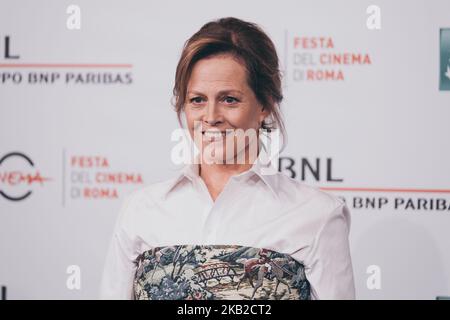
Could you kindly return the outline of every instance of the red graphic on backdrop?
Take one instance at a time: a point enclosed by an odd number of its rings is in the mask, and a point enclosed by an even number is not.
[[[34,175],[32,174],[26,174],[20,171],[13,171],[9,172],[0,172],[0,182],[3,184],[13,186],[18,185],[22,183],[27,183],[25,184],[30,185],[34,183],[38,183],[42,186],[45,181],[49,181],[52,179],[48,178],[42,177],[39,171],[37,171]]]
[[[37,170],[33,172],[21,170],[7,170],[9,169],[2,170],[1,166],[6,164],[15,166],[22,162],[32,170],[34,170],[34,162],[26,155],[20,152],[12,152],[3,156],[0,160],[0,195],[9,200],[16,201],[24,200],[32,194],[32,190],[28,189],[24,191],[20,186],[30,187],[36,184],[43,186],[45,181],[51,181],[52,179],[42,176],[40,172]]]

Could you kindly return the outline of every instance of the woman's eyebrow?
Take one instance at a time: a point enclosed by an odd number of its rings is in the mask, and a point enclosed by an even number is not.
[[[243,94],[240,90],[234,89],[230,89],[226,90],[222,90],[217,93],[217,96],[221,96],[221,95],[234,93]],[[186,93],[190,94],[194,94],[199,95],[206,96],[206,95],[198,91],[193,90]]]

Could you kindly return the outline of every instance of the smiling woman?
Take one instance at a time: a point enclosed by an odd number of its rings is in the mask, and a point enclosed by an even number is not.
[[[247,83],[245,66],[228,54],[206,58],[197,62],[193,69],[187,89],[187,102],[184,107],[188,128],[192,137],[195,129],[199,130],[203,137],[201,141],[195,141],[202,152],[201,154],[210,164],[217,160],[216,166],[210,170],[220,170],[219,165],[235,163],[235,157],[245,151],[247,157],[251,155],[250,144],[250,140],[238,143],[239,136],[234,131],[240,129],[247,132],[254,132],[256,138],[257,131],[266,117],[271,113],[261,106],[252,90]],[[232,148],[226,148],[226,135],[230,140],[231,134],[233,138]],[[249,163],[248,159],[242,158],[241,164]],[[212,144],[211,152],[207,153],[208,149],[208,144]],[[202,161],[205,165],[201,169],[206,169],[206,163]],[[257,156],[254,150],[253,159]]]
[[[185,125],[200,154],[173,178],[155,183],[134,192],[127,198],[119,214],[107,258],[101,288],[102,298],[149,299],[346,299],[354,297],[353,273],[348,241],[350,214],[344,202],[333,196],[295,180],[273,169],[278,163],[267,161],[269,146],[262,142],[265,133],[279,131],[283,137],[283,147],[286,137],[280,106],[282,95],[278,57],[273,43],[264,31],[255,24],[234,18],[224,18],[206,24],[186,42],[176,70],[174,91],[175,108],[181,127]]]

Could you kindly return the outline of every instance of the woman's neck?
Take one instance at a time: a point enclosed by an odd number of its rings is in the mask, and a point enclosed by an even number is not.
[[[237,175],[241,173],[249,170],[253,165],[257,158],[257,156],[253,158],[249,156],[248,147],[247,145],[245,152],[245,159],[244,163],[239,163],[236,161],[237,155],[232,163],[228,164],[227,163],[221,164],[214,164],[199,163],[199,175],[204,181],[213,200],[215,200],[223,189],[226,184],[231,176]],[[259,154],[259,147],[258,149],[258,156]]]

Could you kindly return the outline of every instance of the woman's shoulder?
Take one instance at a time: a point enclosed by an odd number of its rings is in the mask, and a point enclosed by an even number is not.
[[[134,202],[132,203],[141,202],[156,202],[164,196],[167,192],[174,184],[178,178],[173,176],[172,178],[168,178],[154,181],[138,188],[129,193],[125,198],[125,202]]]
[[[330,212],[336,210],[337,208],[345,206],[345,202],[336,195],[328,191],[324,191],[320,187],[311,185],[280,172],[277,173],[278,185],[278,191],[282,200],[294,205],[303,205],[308,206],[311,208],[319,209],[320,212]]]
[[[344,201],[336,195],[328,191],[324,191],[317,186],[310,185],[295,178],[290,177],[282,173],[278,173],[279,187],[279,193],[282,202],[287,203],[288,207],[285,211],[299,217],[299,219],[308,225],[314,235],[324,228],[323,227],[332,222],[338,221],[343,226],[348,229],[350,225],[351,218],[349,210]]]

